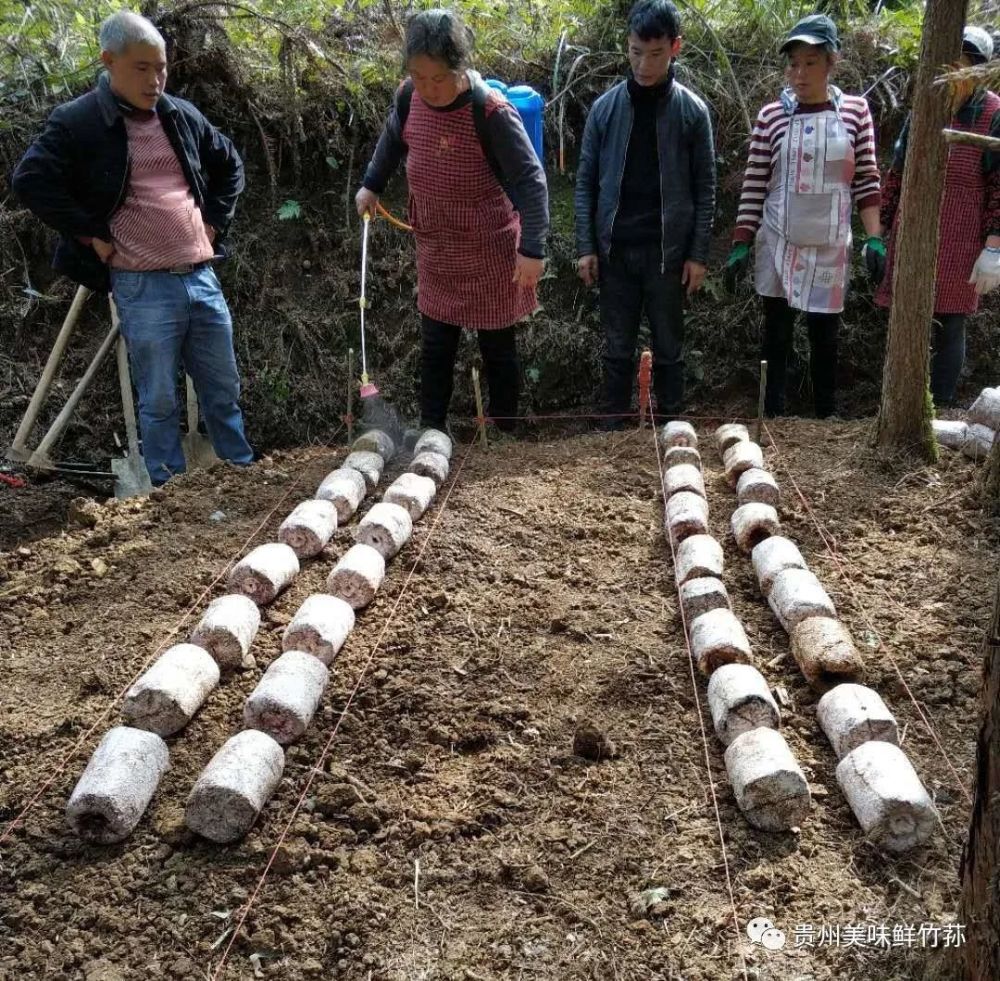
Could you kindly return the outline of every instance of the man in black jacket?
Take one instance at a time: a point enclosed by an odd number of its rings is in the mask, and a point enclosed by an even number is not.
[[[177,372],[182,363],[194,381],[209,436],[219,457],[244,466],[254,458],[244,433],[230,314],[210,262],[225,253],[223,241],[244,184],[242,163],[232,144],[191,103],[164,94],[167,69],[164,39],[147,19],[126,11],[110,16],[101,27],[102,60],[108,72],[93,91],[57,108],[16,169],[12,181],[15,193],[39,218],[61,234],[52,264],[57,270],[98,293],[113,293],[138,392],[144,458],[154,486],[186,469],[180,440]]]
[[[680,17],[670,0],[640,0],[629,13],[628,53],[631,69],[629,77],[598,99],[587,120],[578,166],[575,197],[578,273],[587,286],[600,281],[601,316],[605,337],[605,410],[612,418],[608,427],[617,429],[630,411],[636,346],[643,310],[650,322],[654,363],[653,384],[659,416],[677,415],[682,409],[684,388],[684,300],[701,287],[706,271],[715,199],[715,161],[711,123],[705,102],[674,79],[673,62],[681,48]]]

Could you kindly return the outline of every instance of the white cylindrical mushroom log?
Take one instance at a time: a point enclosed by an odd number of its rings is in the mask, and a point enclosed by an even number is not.
[[[863,744],[845,757],[836,767],[836,778],[852,810],[869,839],[879,846],[893,852],[902,852],[928,841],[939,821],[935,808],[911,763],[899,747],[885,741],[871,741]]]
[[[278,532],[279,541],[291,547],[299,559],[308,558],[318,555],[328,543],[337,527],[337,511],[333,502],[321,499],[310,499],[298,504],[280,526]]]
[[[723,462],[726,477],[730,485],[735,489],[742,474],[751,469],[764,469],[763,451],[757,443],[742,440],[731,445],[724,455]]]
[[[763,675],[753,665],[738,663],[724,664],[711,674],[708,684],[708,699],[716,733],[721,742],[727,746],[744,733],[759,727],[779,728],[780,722],[780,712]]]
[[[674,542],[679,543],[694,534],[707,534],[708,526],[708,506],[704,497],[690,492],[683,491],[670,496],[666,505],[666,521],[669,533]]]
[[[752,552],[752,564],[763,596],[767,598],[770,594],[774,579],[779,573],[787,569],[807,569],[807,565],[797,546],[788,538],[778,535],[773,535],[756,544]]]
[[[234,566],[229,576],[229,588],[242,593],[259,605],[268,605],[296,578],[300,568],[298,559],[293,549],[284,543],[267,543],[254,549]]]
[[[731,610],[719,608],[707,612],[694,619],[689,626],[692,654],[700,671],[708,677],[724,663],[750,663],[752,659],[751,648],[743,627]]]
[[[700,452],[695,448],[687,446],[674,446],[667,450],[665,456],[665,467],[668,469],[685,464],[694,466],[701,471],[702,464]]]
[[[968,423],[961,420],[940,420],[934,419],[931,424],[938,442],[942,445],[955,450],[961,450],[967,439]]]
[[[207,650],[223,670],[242,667],[246,664],[250,647],[258,631],[261,617],[259,609],[252,599],[242,594],[234,593],[219,597],[211,602],[198,625],[190,636],[190,642]]]
[[[817,719],[840,760],[863,743],[874,740],[898,744],[898,732],[896,720],[878,693],[863,685],[845,683],[837,686],[826,693],[819,701],[817,708]]]
[[[963,454],[974,460],[984,459],[989,455],[995,436],[995,431],[983,425],[975,424],[968,426],[966,437],[961,448]]]
[[[825,617],[811,617],[796,625],[790,632],[791,648],[794,657],[808,683],[816,690],[825,691],[837,685],[858,681],[864,676],[864,664],[847,628],[838,620]]]
[[[792,568],[781,571],[775,576],[768,598],[768,602],[784,629],[790,633],[795,626],[808,618],[817,616],[836,618],[836,611],[832,601],[815,575],[810,571]]]
[[[363,544],[355,544],[339,561],[328,578],[326,586],[327,592],[344,600],[355,610],[365,607],[372,601],[385,576],[385,561],[380,553],[370,546]]]
[[[66,816],[69,826],[85,841],[108,845],[124,840],[137,825],[150,801],[163,774],[169,767],[168,747],[161,737],[152,732],[118,725],[105,734],[76,785],[67,803]]]
[[[358,471],[363,477],[369,491],[374,489],[380,481],[384,466],[384,460],[378,453],[369,451],[354,451],[349,454],[344,461],[343,467]]]
[[[696,448],[698,444],[698,439],[696,431],[690,423],[682,421],[672,421],[665,424],[660,431],[660,441],[662,446],[667,449],[675,447],[687,447]]]
[[[305,651],[320,659],[326,665],[331,664],[355,625],[355,614],[351,605],[339,597],[326,594],[313,594],[305,600],[284,632],[281,647],[285,651],[292,650]]]
[[[679,586],[691,579],[705,577],[721,578],[724,566],[724,555],[722,547],[716,539],[706,534],[695,534],[686,538],[677,546],[675,554],[675,579]]]
[[[416,521],[421,518],[435,497],[437,489],[432,479],[410,472],[406,472],[398,477],[385,491],[383,495],[383,501],[389,503],[396,504],[406,509],[410,516],[411,520]]]
[[[415,455],[409,469],[413,473],[426,477],[434,481],[436,487],[440,488],[447,478],[449,471],[449,462],[447,457],[440,453],[428,449]]]
[[[750,824],[759,829],[769,831],[787,831],[802,824],[809,812],[811,801],[806,778],[781,733],[772,728],[760,727],[746,732],[734,739],[725,752],[725,764],[738,806]]]
[[[414,445],[413,452],[415,457],[424,452],[432,452],[440,454],[450,461],[453,451],[453,444],[451,438],[444,432],[433,429],[426,429],[419,437]]]
[[[337,511],[338,525],[346,524],[354,514],[367,492],[367,484],[364,477],[354,468],[341,467],[328,474],[321,483],[316,493],[316,499],[331,501]]]
[[[359,523],[355,536],[358,543],[369,545],[381,554],[386,561],[394,557],[409,540],[412,534],[412,521],[407,510],[400,505],[382,501],[374,505]]]
[[[703,477],[699,469],[691,464],[670,467],[665,471],[664,480],[666,492],[668,498],[679,492],[686,491],[705,497],[705,486]]]
[[[381,456],[384,462],[389,462],[396,453],[396,447],[392,438],[382,430],[374,429],[364,433],[356,439],[352,445],[352,451],[359,452],[373,452]]]
[[[765,470],[757,468],[752,468],[743,472],[740,476],[737,483],[737,496],[740,504],[759,503],[777,507],[780,499],[780,493],[778,485],[773,476]]]
[[[721,609],[732,609],[725,585],[718,579],[711,576],[686,580],[680,587],[680,601],[686,623],[690,624],[698,617],[712,610]]]
[[[310,653],[288,649],[272,663],[244,704],[244,721],[247,727],[261,730],[283,745],[293,742],[303,734],[313,718],[329,679],[329,669],[321,660]]]
[[[126,723],[134,727],[151,731],[161,736],[168,736],[180,730],[189,722],[219,681],[220,671],[218,664],[206,649],[188,642],[169,647],[131,687],[125,695],[122,711]]]
[[[735,423],[728,423],[718,427],[714,433],[715,440],[720,456],[724,458],[725,454],[736,442],[749,441],[749,434],[746,425]]]
[[[215,842],[224,844],[238,840],[248,831],[279,784],[284,766],[284,753],[281,746],[270,736],[256,729],[247,729],[230,738],[213,757],[194,785],[186,805],[185,822],[191,830]]]
[[[770,537],[777,534],[780,529],[780,522],[776,509],[770,505],[758,503],[749,503],[740,506],[734,512],[731,519],[732,530],[738,545],[743,552],[750,553],[756,545]]]
[[[968,422],[972,425],[979,425],[994,432],[1000,428],[1000,387],[992,388],[987,387],[983,389],[971,406],[968,413]]]

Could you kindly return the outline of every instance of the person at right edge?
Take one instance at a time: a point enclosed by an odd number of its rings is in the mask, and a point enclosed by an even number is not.
[[[865,98],[846,94],[829,82],[841,49],[836,26],[827,15],[813,14],[800,20],[782,42],[788,84],[778,100],[763,106],[753,128],[732,249],[725,268],[725,282],[731,291],[749,266],[751,241],[755,243],[755,287],[764,304],[762,359],[768,362],[764,413],[771,416],[784,414],[787,358],[792,348],[797,311],[805,312],[810,344],[810,368],[816,416],[822,418],[835,414],[838,333],[850,269],[852,201],[856,205],[867,236],[863,252],[869,275],[878,280],[884,272],[885,254],[880,225],[880,177],[876,160],[873,121]]]
[[[979,297],[1000,285],[1000,154],[972,146],[955,144],[949,147],[940,217],[931,353],[930,390],[936,407],[953,406],[966,351],[966,317],[978,309]],[[1000,138],[1000,96],[984,88],[977,87],[956,94],[951,129]],[[895,147],[893,162],[886,176],[882,210],[883,226],[892,229],[886,275],[876,296],[876,302],[887,308],[891,303],[892,284],[891,275],[898,211],[909,131],[908,119]],[[993,57],[993,38],[982,28],[968,26],[964,32],[960,67],[987,63]]]
[[[684,392],[684,301],[701,287],[706,271],[715,200],[716,176],[711,120],[705,102],[675,79],[674,63],[682,44],[680,15],[670,0],[639,0],[628,16],[629,77],[598,98],[587,119],[578,164],[575,194],[576,232],[579,276],[587,286],[600,282],[600,305],[604,342],[604,428],[621,428],[630,412],[638,335],[643,310],[649,320],[653,354],[653,382],[657,416],[674,416],[682,411]]]

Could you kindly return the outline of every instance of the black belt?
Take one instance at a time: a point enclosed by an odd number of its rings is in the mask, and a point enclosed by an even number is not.
[[[177,265],[167,268],[152,271],[156,272],[168,273],[174,275],[186,275],[211,264],[211,260],[206,260],[196,263],[189,263]]]

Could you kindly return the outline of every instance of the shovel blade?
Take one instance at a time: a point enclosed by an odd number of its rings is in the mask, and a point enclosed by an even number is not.
[[[142,457],[130,455],[129,456],[112,458],[111,469],[115,476],[115,498],[122,499],[137,496],[147,496],[153,488]]]

